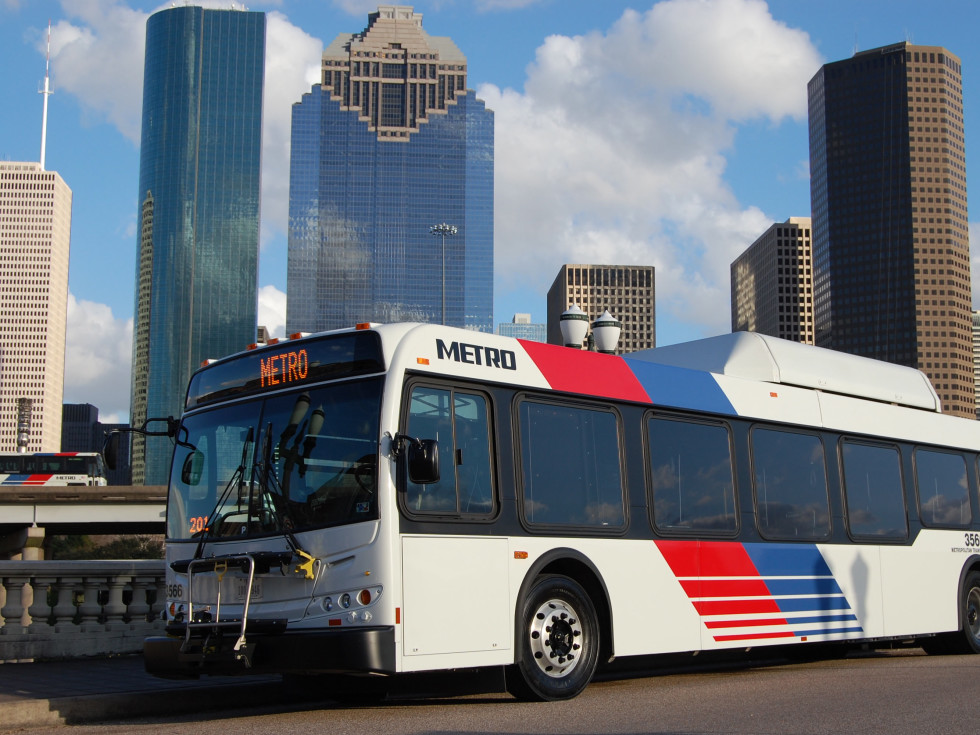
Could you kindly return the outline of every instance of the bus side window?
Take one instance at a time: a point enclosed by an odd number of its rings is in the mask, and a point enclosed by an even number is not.
[[[830,534],[830,513],[823,445],[819,437],[811,434],[759,428],[754,428],[751,434],[751,440],[757,522],[761,534],[769,539],[788,540],[822,539]]]
[[[620,454],[618,417],[613,411],[524,400],[519,407],[523,518],[530,524],[573,526],[611,531],[625,526],[624,483]]]
[[[662,532],[679,532],[692,531],[730,533],[736,531],[737,523],[730,436],[726,426],[664,418],[651,418],[648,422],[648,438],[655,527]]]
[[[406,479],[406,506],[412,512],[422,513],[487,515],[493,511],[493,494],[488,405],[485,396],[449,389],[416,386],[411,393],[407,431],[410,436],[422,439],[434,439],[438,441],[441,461],[441,476],[438,482],[425,485],[414,484]]]
[[[916,448],[914,455],[916,481],[920,511],[920,517],[924,525],[934,527],[959,528],[968,527],[972,521],[966,465],[961,455]]]
[[[846,509],[849,530],[854,537],[870,537],[876,540],[889,538],[905,540],[908,534],[906,512],[899,452],[895,446],[882,446],[846,440],[842,444],[842,459],[844,474]]]

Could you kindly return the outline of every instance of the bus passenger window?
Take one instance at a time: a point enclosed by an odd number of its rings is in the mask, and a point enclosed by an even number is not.
[[[914,456],[920,515],[923,524],[932,527],[961,528],[969,526],[972,521],[972,515],[965,462],[961,455],[916,448]]]
[[[648,437],[655,526],[660,532],[677,532],[692,531],[726,533],[733,532],[737,529],[736,510],[729,431],[723,426],[660,418],[648,421]]]
[[[892,538],[904,540],[908,534],[900,458],[897,448],[889,446],[878,446],[845,440],[842,445],[842,455],[848,528],[854,537]]]
[[[767,538],[786,540],[822,539],[830,534],[830,518],[824,452],[819,436],[800,433],[756,428],[751,432],[751,439],[757,521],[760,532]]]
[[[578,526],[614,530],[625,526],[624,489],[621,467],[617,415],[608,411],[526,401],[520,405],[520,442],[523,477],[523,517],[532,524]]]
[[[489,515],[494,509],[488,403],[484,396],[455,390],[418,386],[413,388],[410,401],[407,433],[413,437],[438,440],[441,474],[439,482],[423,485],[415,484],[406,480],[406,507],[410,512],[443,515],[454,514]]]

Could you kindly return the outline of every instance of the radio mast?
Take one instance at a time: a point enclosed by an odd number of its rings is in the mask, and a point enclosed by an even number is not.
[[[40,93],[44,95],[43,103],[42,130],[40,158],[40,166],[43,171],[45,168],[46,130],[47,125],[48,103],[48,98],[51,93],[49,82],[50,50],[51,26],[51,22],[49,18],[47,41],[46,64],[44,87]]]

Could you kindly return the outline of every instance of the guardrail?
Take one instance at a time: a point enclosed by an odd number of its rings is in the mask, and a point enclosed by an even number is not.
[[[164,624],[161,615],[165,593],[164,589],[165,573],[163,560],[143,561],[18,561],[0,562],[0,663],[44,659],[60,659],[140,652],[145,636],[162,633]]]

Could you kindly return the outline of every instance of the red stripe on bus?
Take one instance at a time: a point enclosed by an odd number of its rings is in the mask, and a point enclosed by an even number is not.
[[[699,615],[706,616],[748,614],[780,613],[781,611],[777,603],[771,599],[762,599],[760,600],[736,600],[700,601],[692,602]]]
[[[518,340],[553,390],[636,402],[651,403],[650,397],[622,358],[614,355],[573,350],[561,346],[523,340]]]
[[[767,619],[726,620],[712,621],[704,621],[707,628],[711,629],[728,628],[751,627],[757,627],[775,625],[788,625],[787,620],[782,618],[769,618]]]
[[[731,641],[756,640],[788,638],[792,638],[796,637],[794,633],[790,631],[784,632],[763,633],[753,634],[739,634],[714,636],[714,640],[718,642]]]
[[[742,543],[724,542],[700,542],[700,575],[707,577],[758,577],[759,573]]]
[[[681,583],[691,597],[770,597],[771,593],[762,579],[750,579],[746,580],[700,580]],[[690,589],[687,585],[697,585]]]

